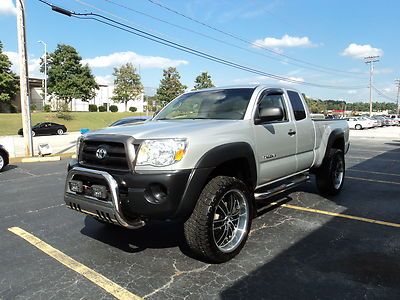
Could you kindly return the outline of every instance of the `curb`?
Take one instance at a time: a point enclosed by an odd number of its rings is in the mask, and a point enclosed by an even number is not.
[[[59,161],[64,158],[76,158],[76,157],[75,153],[62,153],[62,154],[50,156],[39,157],[19,157],[11,158],[9,159],[9,163],[23,163],[42,162],[46,162]]]

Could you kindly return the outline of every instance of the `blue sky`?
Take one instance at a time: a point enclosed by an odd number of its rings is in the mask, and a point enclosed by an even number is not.
[[[301,82],[340,87],[336,89],[309,86],[297,83],[290,84],[312,97],[324,99],[342,99],[348,101],[366,101],[368,97],[368,68],[362,57],[369,55],[380,55],[380,61],[375,65],[374,86],[392,99],[396,98],[395,78],[400,77],[400,61],[398,57],[400,42],[396,37],[399,20],[400,2],[394,0],[380,1],[338,1],[240,0],[189,0],[185,1],[169,0],[152,0],[197,20],[252,43],[245,43],[182,17],[146,0],[52,0],[51,3],[79,12],[98,12],[145,31],[230,61]],[[130,61],[140,68],[143,84],[147,87],[157,87],[162,75],[162,69],[168,66],[176,66],[181,75],[183,83],[191,87],[196,76],[203,71],[208,71],[217,86],[254,83],[282,84],[277,80],[221,65],[144,39],[93,21],[71,18],[52,12],[50,8],[36,0],[26,1],[27,37],[31,76],[42,77],[38,70],[38,62],[44,47],[36,41],[41,40],[47,43],[49,51],[53,51],[58,43],[66,43],[75,47],[101,83],[112,84],[112,68]],[[12,61],[16,62],[17,42],[15,11],[15,0],[0,0],[0,39],[3,43],[4,49]],[[119,4],[188,29],[192,32],[164,23],[114,4]],[[388,101],[374,91],[374,100]]]

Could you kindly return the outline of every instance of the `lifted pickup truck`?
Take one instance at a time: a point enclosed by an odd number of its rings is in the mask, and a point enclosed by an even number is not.
[[[65,202],[69,208],[92,216],[102,223],[110,223],[133,229],[143,226],[151,219],[183,221],[185,239],[189,247],[196,255],[210,262],[224,262],[238,254],[246,242],[253,218],[256,214],[256,202],[308,180],[310,172],[315,174],[319,191],[324,194],[334,195],[340,192],[344,183],[345,167],[344,156],[349,147],[349,130],[346,120],[313,121],[301,93],[293,89],[265,86],[235,87],[209,89],[185,93],[172,101],[151,120],[139,125],[111,127],[82,136],[77,143],[77,160],[70,163],[65,189]]]

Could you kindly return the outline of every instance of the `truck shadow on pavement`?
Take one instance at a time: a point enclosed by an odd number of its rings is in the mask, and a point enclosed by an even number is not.
[[[149,248],[159,249],[179,247],[186,255],[187,251],[183,235],[183,227],[180,223],[174,222],[165,222],[151,221],[142,228],[134,230],[130,230],[117,226],[99,223],[99,222],[88,216],[85,219],[85,226],[81,231],[81,233],[95,239],[129,253],[137,253]]]
[[[264,262],[260,262],[258,266],[249,271],[247,275],[239,279],[219,293],[222,299],[235,298],[258,299],[331,299],[371,298],[400,299],[400,228],[393,227],[293,210],[282,207],[278,209],[281,214],[290,216],[284,224],[277,227],[272,226],[261,233],[264,237],[272,240],[269,244],[274,254],[267,257],[263,255]],[[365,178],[369,181],[348,179],[341,194],[329,199],[318,196],[314,181],[296,189],[293,205],[312,207],[317,209],[399,223],[400,209],[399,187],[395,184],[400,182],[400,157],[398,151],[392,150],[356,164],[348,169],[347,176]],[[256,236],[251,236],[244,250],[253,254],[258,244],[250,242]],[[395,174],[390,177],[364,172],[357,173],[353,170],[377,171]],[[274,213],[266,211],[262,218],[267,218]],[[392,184],[382,182],[392,179]],[[397,154],[397,162],[392,158]],[[371,182],[374,178],[381,182]]]

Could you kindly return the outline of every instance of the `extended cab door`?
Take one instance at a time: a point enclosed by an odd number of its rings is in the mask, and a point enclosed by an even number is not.
[[[296,141],[297,147],[296,151],[297,165],[296,171],[299,172],[303,170],[308,169],[313,164],[314,156],[315,135],[315,131],[314,124],[311,118],[307,109],[303,98],[297,91],[287,90],[287,92],[291,105],[295,121]]]
[[[288,100],[283,90],[277,89],[266,89],[259,96],[254,117],[255,124],[254,129],[257,161],[259,166],[258,186],[262,185],[271,181],[277,179],[293,174],[296,169],[296,138],[293,132],[295,132],[295,126],[290,114],[288,107]],[[282,108],[283,115],[281,119],[272,121],[265,120],[259,118],[260,110],[265,108]]]

